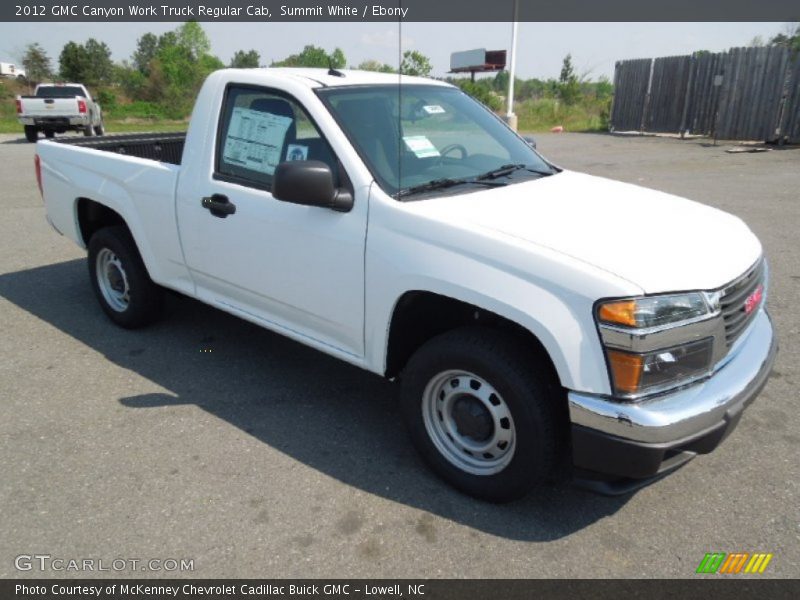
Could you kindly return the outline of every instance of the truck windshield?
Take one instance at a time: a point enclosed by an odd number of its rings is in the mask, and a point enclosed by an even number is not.
[[[47,86],[45,87],[39,87],[36,91],[36,96],[46,98],[70,98],[78,96],[84,96],[84,92],[80,87],[74,86]]]
[[[327,87],[316,91],[336,119],[378,182],[387,193],[402,198],[417,194],[443,193],[444,189],[479,189],[491,185],[503,185],[552,174],[557,172],[527,144],[510,130],[490,111],[457,88],[428,85],[373,85],[375,86]]]

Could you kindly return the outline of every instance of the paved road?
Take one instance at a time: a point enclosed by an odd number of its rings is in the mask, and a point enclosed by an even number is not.
[[[699,458],[671,476],[629,497],[603,498],[563,484],[511,505],[493,506],[458,495],[427,472],[411,449],[398,415],[394,387],[380,379],[190,300],[171,298],[165,321],[144,331],[126,332],[110,326],[91,295],[83,253],[48,227],[33,175],[33,147],[10,136],[0,136],[0,241],[0,396],[3,405],[0,421],[0,577],[20,576],[12,564],[16,555],[42,553],[61,558],[121,558],[194,559],[194,576],[335,577],[690,577],[706,551],[764,551],[776,554],[766,573],[784,577],[800,575],[800,524],[798,482],[800,351],[798,347],[800,280],[800,149],[734,155],[696,141],[564,134],[539,136],[539,149],[562,165],[680,194],[729,210],[745,219],[762,239],[772,263],[771,309],[783,344],[773,378],[734,434],[714,454]],[[126,570],[121,574],[159,576],[165,572],[136,573]],[[692,244],[675,231],[675,244]]]

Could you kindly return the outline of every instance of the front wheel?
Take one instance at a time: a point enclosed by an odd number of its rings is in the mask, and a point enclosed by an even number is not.
[[[102,228],[92,236],[89,243],[88,266],[90,278],[95,294],[103,310],[114,323],[125,328],[135,328],[142,327],[158,319],[161,315],[164,295],[163,290],[151,280],[134,241],[127,228],[119,226]]]
[[[489,501],[504,502],[517,499],[550,476],[558,462],[565,430],[557,386],[552,384],[540,357],[513,335],[498,330],[479,328],[464,328],[443,334],[431,340],[414,354],[403,373],[401,394],[403,415],[415,446],[429,466],[443,479],[464,493]]]
[[[38,128],[35,126],[25,125],[24,130],[25,136],[28,142],[35,143],[38,139]]]

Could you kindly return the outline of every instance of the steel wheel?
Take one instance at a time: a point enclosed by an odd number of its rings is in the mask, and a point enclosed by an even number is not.
[[[121,261],[114,252],[107,248],[103,248],[97,253],[96,264],[96,274],[98,286],[108,306],[117,312],[124,312],[128,308],[130,301],[130,289],[127,275]]]
[[[515,426],[509,407],[494,387],[483,378],[467,371],[448,370],[440,373],[430,380],[424,391],[422,401],[422,416],[427,433],[438,450],[451,464],[468,473],[475,475],[493,475],[503,470],[511,461],[514,455],[516,437]]]

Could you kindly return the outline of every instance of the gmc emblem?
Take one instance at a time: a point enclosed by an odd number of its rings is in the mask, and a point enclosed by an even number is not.
[[[754,311],[757,308],[761,301],[763,297],[763,285],[759,285],[753,292],[751,295],[747,297],[744,304],[745,314],[748,315]]]

